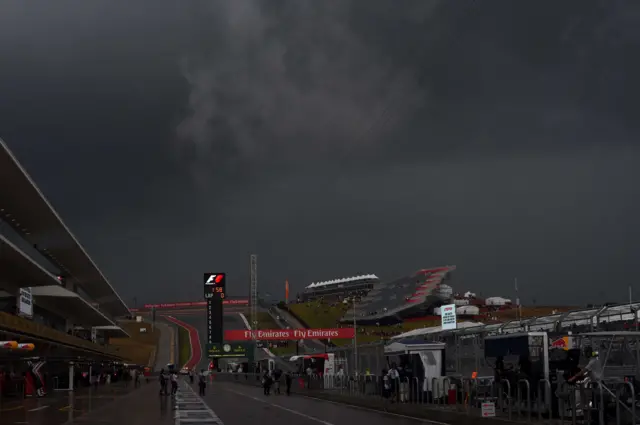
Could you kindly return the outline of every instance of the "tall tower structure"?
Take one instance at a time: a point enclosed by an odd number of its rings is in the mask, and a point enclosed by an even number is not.
[[[250,257],[250,280],[251,286],[250,291],[250,310],[251,330],[256,331],[258,328],[258,318],[257,313],[258,303],[257,262],[257,255],[253,254]],[[257,332],[252,332],[253,340],[257,339],[256,338]]]

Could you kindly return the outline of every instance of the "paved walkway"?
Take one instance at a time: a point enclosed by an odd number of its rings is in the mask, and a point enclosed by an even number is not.
[[[443,410],[416,404],[389,404],[380,399],[359,397],[343,396],[336,392],[311,391],[298,394],[265,396],[255,380],[225,382],[221,380],[214,380],[206,389],[205,402],[225,425],[242,425],[252,423],[299,425],[407,425],[419,422],[435,425],[465,425],[473,423],[481,423],[485,425],[515,425],[517,421],[509,421],[505,418],[480,418],[480,412],[473,412],[469,415],[464,411]]]
[[[215,383],[208,388],[204,400],[224,425],[273,424],[300,425],[358,425],[362,424],[371,425],[414,425],[418,422],[429,423],[433,425],[449,425],[448,423],[411,418],[403,416],[356,408],[336,403],[296,396],[277,395],[263,396],[261,388],[227,383]]]
[[[77,393],[57,392],[53,395],[38,399],[26,399],[19,404],[5,405],[0,410],[0,424],[5,425],[63,425],[75,423],[98,423],[108,425],[139,425],[151,423],[163,425],[164,418],[168,417],[167,424],[173,421],[170,397],[158,397],[159,385],[153,380],[150,384],[144,383],[135,390],[131,384],[128,388],[118,384],[111,386],[102,386],[96,391],[89,391]]]

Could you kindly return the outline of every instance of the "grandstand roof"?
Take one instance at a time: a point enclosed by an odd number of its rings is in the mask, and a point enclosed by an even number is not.
[[[84,326],[114,326],[115,323],[78,294],[59,285],[52,285],[40,287],[32,288],[32,294],[35,298],[36,304],[40,305],[47,309],[52,311],[65,317],[76,315],[73,320]]]
[[[56,276],[52,274],[32,259],[4,236],[0,233],[0,251],[3,255],[0,255],[0,270],[2,270],[2,275],[0,278],[10,283],[20,287],[32,287],[59,284]]]
[[[33,245],[37,245],[39,250],[71,280],[79,285],[91,297],[100,304],[101,309],[114,316],[130,315],[129,310],[125,304],[79,242],[64,223],[58,214],[11,152],[5,142],[0,139],[0,181],[9,183],[0,185],[0,214],[23,238]]]
[[[366,275],[362,275],[346,278],[336,279],[327,281],[319,282],[312,283],[306,287],[306,289],[315,288],[335,284],[349,283],[367,279],[380,279],[374,274],[368,274]]]
[[[431,268],[423,269],[422,269],[415,273],[417,274],[435,273],[442,272],[448,272],[456,270],[456,266],[454,265],[447,265],[449,266],[444,266]]]
[[[434,326],[436,327],[431,327],[414,329],[410,331],[397,335],[391,338],[393,340],[409,338],[442,332],[442,326]],[[484,324],[476,322],[458,322],[457,325],[458,329],[475,328],[475,327],[484,326]]]

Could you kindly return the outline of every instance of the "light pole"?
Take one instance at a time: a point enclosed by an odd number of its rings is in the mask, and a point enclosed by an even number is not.
[[[355,376],[358,376],[358,360],[357,339],[357,335],[356,312],[356,299],[354,295],[353,300],[353,323],[354,335],[353,339],[354,353],[354,366]]]

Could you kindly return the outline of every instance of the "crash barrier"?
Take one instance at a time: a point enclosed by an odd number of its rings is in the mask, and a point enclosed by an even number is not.
[[[512,421],[567,424],[609,424],[624,425],[637,423],[635,388],[631,382],[621,382],[614,384],[583,383],[571,384],[565,382],[553,386],[549,380],[543,379],[537,382],[521,379],[514,384],[507,379],[497,383],[492,379],[475,379],[447,377],[428,380],[416,378],[397,378],[393,380],[374,375],[349,376],[331,375],[291,375],[291,393],[321,396],[339,395],[343,398],[352,398],[372,401],[372,407],[382,407],[387,403],[395,405],[400,411],[405,405],[409,414],[417,407],[421,409],[434,409],[483,418],[495,417]],[[245,373],[213,373],[209,382],[231,382],[261,387],[264,381],[261,375]],[[286,391],[285,374],[278,382],[282,393]]]

